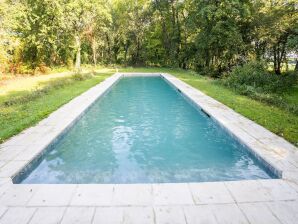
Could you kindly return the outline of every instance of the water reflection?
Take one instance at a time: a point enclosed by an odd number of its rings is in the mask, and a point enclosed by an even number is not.
[[[45,157],[37,167],[28,176],[22,183],[137,183],[160,182],[189,182],[270,178],[271,174],[267,173],[260,164],[247,154],[247,150],[202,113],[194,108],[165,82],[159,78],[127,78],[120,81],[109,93],[99,100],[67,134],[57,144]]]

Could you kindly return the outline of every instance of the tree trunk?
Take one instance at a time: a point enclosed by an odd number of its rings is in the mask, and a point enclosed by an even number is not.
[[[127,40],[125,44],[124,51],[125,49],[124,56],[124,64],[127,64],[127,57],[129,46],[129,41]]]
[[[79,36],[78,35],[75,37],[76,41],[76,46],[77,44],[76,48],[77,46],[76,59],[75,68],[77,72],[80,72],[81,70],[81,40]]]
[[[170,50],[171,48],[168,33],[167,27],[165,22],[166,20],[165,15],[164,17],[163,9],[161,3],[161,1],[155,0],[155,3],[158,11],[159,11],[161,19],[162,31],[162,39],[163,47],[165,51],[166,55],[166,61],[168,61],[170,54]]]
[[[280,49],[279,42],[276,47],[275,45],[273,48],[274,60],[274,70],[275,74],[279,75],[280,73],[281,75],[281,62]]]
[[[97,59],[96,54],[97,50],[96,41],[94,37],[92,39],[92,47],[93,61],[95,67],[97,64]]]
[[[298,71],[298,59],[296,60],[295,71]]]
[[[281,74],[281,72],[282,62],[286,60],[286,45],[288,37],[289,34],[287,33],[280,37],[278,42],[277,43],[273,48],[274,60],[274,70],[276,74]]]

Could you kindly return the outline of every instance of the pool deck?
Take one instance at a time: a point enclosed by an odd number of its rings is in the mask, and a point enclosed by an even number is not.
[[[74,99],[60,108],[35,126],[27,129],[0,145],[0,224],[47,223],[101,223],[105,224],[114,223],[129,223],[144,224],[148,223],[165,224],[230,223],[271,224],[278,223],[291,224],[298,223],[298,149],[294,146],[261,126],[235,112],[231,109],[169,74],[117,73]],[[192,103],[205,111],[213,119],[226,129],[243,143],[248,146],[251,152],[270,169],[278,175],[281,179],[232,181],[226,182],[190,183],[148,184],[54,184],[13,184],[12,178],[27,166],[51,144],[71,127],[98,98],[123,76],[130,76],[161,76],[189,99]]]

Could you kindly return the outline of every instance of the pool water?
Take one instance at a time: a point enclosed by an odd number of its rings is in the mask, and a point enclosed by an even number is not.
[[[21,183],[53,183],[57,184],[76,183],[153,183],[223,181],[249,179],[264,179],[275,177],[249,154],[248,150],[205,114],[193,106],[178,92],[160,77],[134,77],[132,78],[123,78],[106,94],[97,101],[88,111],[43,157],[34,167],[32,171],[23,176]]]

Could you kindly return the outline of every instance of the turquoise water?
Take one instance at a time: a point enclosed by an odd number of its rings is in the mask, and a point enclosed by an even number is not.
[[[94,104],[90,109],[65,135],[52,149],[48,151],[32,172],[24,176],[21,183],[146,183],[220,181],[250,179],[263,179],[274,177],[268,172],[254,159],[249,155],[246,148],[240,144],[225,131],[203,113],[195,108],[161,78],[157,77],[123,78],[103,97]]]

